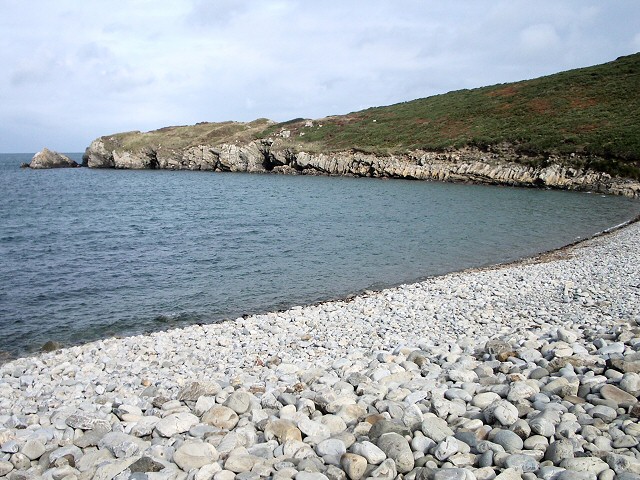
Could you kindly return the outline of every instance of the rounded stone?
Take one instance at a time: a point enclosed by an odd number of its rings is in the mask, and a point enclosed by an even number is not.
[[[350,449],[352,453],[359,455],[365,458],[369,464],[377,465],[383,462],[387,457],[385,453],[376,445],[368,441],[361,441],[353,444]]]
[[[229,470],[221,470],[221,471],[215,474],[213,478],[215,480],[234,480],[236,476],[237,475],[233,472]]]
[[[413,469],[414,465],[414,460],[413,453],[407,440],[402,436],[396,433],[392,432],[381,435],[377,443],[378,447],[385,453],[387,457],[395,461],[396,467],[398,473],[407,473]]]
[[[296,479],[294,480],[329,480],[327,476],[321,473],[317,472],[315,472],[301,471],[296,474],[294,478]]]
[[[342,467],[350,480],[357,480],[361,479],[364,475],[368,464],[367,460],[363,457],[359,455],[352,453],[346,453],[342,455],[340,463]]]
[[[539,380],[543,378],[547,377],[551,374],[550,373],[546,368],[538,367],[534,369],[529,373],[529,378],[535,380]]]
[[[528,455],[520,454],[513,454],[508,456],[505,460],[504,464],[506,468],[511,468],[519,472],[525,473],[528,472],[533,472],[537,471],[539,467],[539,463],[532,457]]]
[[[510,426],[518,420],[518,409],[512,404],[505,400],[499,400],[484,409],[483,413],[486,421],[490,424],[497,422],[504,426]]]
[[[493,392],[486,392],[484,393],[480,393],[474,396],[471,402],[473,406],[483,409],[489,406],[500,399],[499,395]]]
[[[555,465],[559,465],[563,460],[574,457],[574,450],[573,445],[571,441],[567,439],[559,439],[549,445],[545,452],[544,459],[551,461]]]
[[[205,465],[218,461],[218,453],[213,445],[203,442],[187,441],[180,446],[175,452],[173,456],[173,461],[183,470],[187,472],[192,469],[201,467]]]
[[[533,435],[524,440],[524,448],[530,450],[539,450],[544,451],[548,448],[549,442],[548,438],[541,435]]]
[[[297,425],[301,432],[307,437],[312,437],[320,440],[327,439],[331,436],[331,429],[324,424],[305,418],[300,420]]]
[[[465,480],[469,478],[465,469],[461,468],[440,468],[434,471],[433,480]],[[472,478],[476,478],[475,476]]]
[[[46,450],[45,445],[41,442],[37,440],[28,440],[19,451],[31,460],[36,460],[44,454]]]
[[[529,421],[529,424],[533,433],[549,438],[555,434],[555,426],[552,421],[543,415],[539,415]]]
[[[591,409],[588,413],[593,417],[602,419],[606,423],[611,423],[617,416],[617,411],[613,408],[609,407],[605,405],[597,405]]]
[[[31,460],[27,456],[23,454],[18,452],[11,455],[10,460],[16,470],[27,470],[31,465]]]
[[[459,448],[457,440],[453,437],[446,437],[443,441],[439,443],[434,452],[434,456],[439,460],[443,461],[447,459],[453,455],[458,452]]]
[[[9,474],[14,468],[13,464],[10,461],[0,460],[0,476],[5,476]]]
[[[428,416],[422,421],[421,430],[426,437],[430,438],[436,442],[440,442],[448,436],[453,436],[454,434],[453,430],[448,426],[446,420],[433,416]]]
[[[237,424],[239,420],[238,414],[232,409],[223,405],[216,405],[205,412],[202,418],[202,422],[225,430],[232,430]]]
[[[518,381],[512,383],[510,387],[509,392],[507,396],[507,400],[518,403],[529,398],[538,393],[539,389],[535,388],[531,385],[524,381]]]
[[[523,440],[527,438],[531,435],[531,428],[528,423],[528,422],[523,419],[519,419],[515,422],[509,428],[510,430],[518,435]]]
[[[500,445],[504,448],[506,452],[511,453],[518,451],[523,449],[524,445],[523,439],[515,433],[509,430],[499,430],[493,437],[492,441]]]
[[[580,457],[576,458],[572,458],[566,459],[560,462],[560,467],[579,472],[588,472],[597,475],[609,468],[609,465],[599,458],[595,457]]]
[[[295,424],[289,420],[283,419],[277,419],[267,423],[264,429],[265,439],[270,440],[276,437],[283,445],[286,441],[291,440],[302,441],[302,434]]]
[[[228,396],[223,405],[233,410],[238,415],[245,413],[250,410],[252,403],[253,395],[247,392],[241,391],[235,391]]]
[[[629,407],[637,403],[638,401],[636,397],[613,385],[606,384],[601,387],[599,394],[605,399],[613,401],[617,404],[622,407]]]
[[[221,466],[217,463],[214,463],[202,466],[194,476],[194,480],[209,480],[213,479],[216,474],[222,471]]]
[[[345,444],[341,440],[335,439],[327,439],[322,441],[317,445],[315,449],[317,454],[322,457],[329,457],[331,460],[327,463],[339,464],[341,456],[346,452],[346,448]]]
[[[628,448],[632,448],[638,445],[639,441],[635,436],[625,434],[623,436],[613,439],[612,446],[617,449]]]
[[[619,383],[619,388],[630,394],[634,396],[634,397],[640,394],[640,375],[637,373],[625,373]]]
[[[224,465],[224,469],[237,473],[245,472],[249,472],[255,465],[258,459],[254,456],[246,453],[246,450],[242,449],[245,453],[232,452],[232,454],[225,460]]]
[[[192,427],[201,421],[193,414],[186,412],[179,412],[181,413],[171,414],[161,419],[155,426],[156,431],[162,436],[168,438],[181,433],[187,432]]]

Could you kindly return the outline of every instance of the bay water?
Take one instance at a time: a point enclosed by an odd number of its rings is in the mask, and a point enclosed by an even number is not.
[[[571,243],[628,220],[640,214],[640,202],[625,198],[582,193],[397,180],[178,171],[70,169],[32,170],[19,168],[32,154],[0,154],[0,353],[4,358],[29,354],[50,340],[71,345],[115,335],[122,336],[236,318],[243,315],[344,297],[368,289],[379,289],[453,271],[511,261]],[[81,153],[68,156],[80,162]]]

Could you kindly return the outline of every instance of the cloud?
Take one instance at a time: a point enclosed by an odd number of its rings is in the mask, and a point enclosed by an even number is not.
[[[98,61],[102,61],[110,59],[113,57],[113,54],[109,48],[96,42],[91,42],[80,45],[77,52],[77,56],[78,60],[85,62]]]
[[[47,70],[43,64],[30,64],[27,62],[23,62],[20,66],[13,70],[10,76],[10,82],[13,87],[20,87],[27,86],[30,84],[44,83],[50,80],[50,71]]]
[[[201,27],[220,26],[226,26],[250,7],[247,3],[235,0],[218,0],[214,2],[206,0],[194,0],[191,11],[185,19],[188,25]]]
[[[554,50],[560,46],[560,38],[554,26],[550,24],[535,24],[524,29],[519,36],[521,47],[525,52],[537,54],[549,54],[550,51]]]
[[[5,67],[0,73],[0,150],[41,148],[44,139],[76,139],[72,148],[81,149],[98,135],[126,130],[146,130],[167,125],[232,119],[317,117],[413,99],[457,89],[530,78],[562,70],[604,62],[640,49],[640,36],[635,19],[640,18],[640,2],[622,0],[605,5],[595,0],[542,1],[542,6],[521,0],[461,0],[455,3],[430,0],[368,0],[309,2],[298,0],[133,0],[116,8],[106,0],[79,2],[72,0],[20,2],[5,0],[0,21],[0,61]],[[7,130],[12,121],[27,133],[21,136]]]

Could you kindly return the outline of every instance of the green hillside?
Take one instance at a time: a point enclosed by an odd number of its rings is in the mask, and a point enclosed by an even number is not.
[[[591,168],[623,176],[640,178],[640,54],[633,54],[605,64],[568,71],[535,79],[468,90],[462,90],[384,107],[378,107],[315,121],[313,127],[305,127],[305,121],[300,119],[270,126],[262,136],[274,135],[284,129],[291,131],[291,137],[285,140],[292,148],[313,151],[333,151],[351,149],[383,154],[404,152],[417,149],[440,150],[470,146],[485,147],[507,142],[519,152],[530,155],[547,154],[567,155],[573,153],[603,157],[583,160]]]

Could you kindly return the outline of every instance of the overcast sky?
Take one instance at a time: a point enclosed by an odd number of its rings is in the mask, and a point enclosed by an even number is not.
[[[128,130],[149,130],[165,126],[229,120],[247,121],[261,117],[282,121],[297,117],[316,118],[443,93],[448,91],[532,78],[573,68],[597,64],[640,51],[640,2],[636,0],[535,0],[462,0],[458,1],[428,0],[125,0],[0,0],[0,152],[35,152],[45,146],[63,152],[82,151],[97,136]]]

